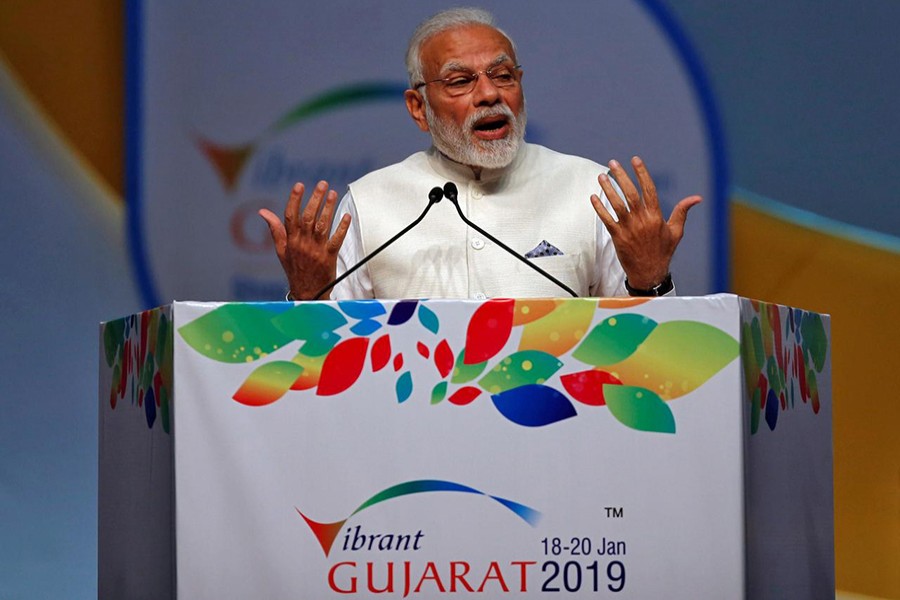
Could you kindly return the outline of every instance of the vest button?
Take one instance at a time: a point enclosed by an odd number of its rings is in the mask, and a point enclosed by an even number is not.
[[[482,249],[485,245],[485,243],[482,239],[478,238],[473,238],[471,242],[471,246],[475,249],[478,250]]]
[[[475,199],[480,199],[483,195],[482,191],[480,189],[476,188],[473,187],[471,191],[471,196]]]
[[[473,298],[477,300],[486,300],[487,296],[483,293],[479,292],[479,293],[474,294]]]

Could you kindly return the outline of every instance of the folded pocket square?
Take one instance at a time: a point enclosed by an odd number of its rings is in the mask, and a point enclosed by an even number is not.
[[[545,240],[542,240],[536,247],[524,255],[527,258],[532,258],[563,255],[563,252]]]

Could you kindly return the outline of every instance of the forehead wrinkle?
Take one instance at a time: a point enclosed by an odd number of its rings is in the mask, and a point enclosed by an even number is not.
[[[450,60],[441,67],[440,72],[442,73],[452,71],[460,71],[475,72],[476,69],[455,60]],[[513,62],[511,58],[506,53],[502,53],[487,65],[486,70],[508,61]]]

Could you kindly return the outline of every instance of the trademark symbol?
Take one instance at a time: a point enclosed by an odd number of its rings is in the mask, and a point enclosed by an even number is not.
[[[623,518],[624,514],[624,510],[623,507],[614,507],[606,506],[605,509],[607,518]]]

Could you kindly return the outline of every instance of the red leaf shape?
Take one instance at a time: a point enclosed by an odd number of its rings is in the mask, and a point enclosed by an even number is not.
[[[403,366],[404,362],[402,353],[398,353],[394,358],[393,365],[395,372],[399,372],[399,371]]]
[[[506,343],[510,335],[513,324],[515,301],[511,299],[500,299],[487,301],[479,307],[473,314],[467,328],[464,364],[477,364],[488,360],[496,355]]]
[[[448,401],[454,405],[463,406],[472,402],[481,394],[482,389],[470,386],[466,386],[457,390],[449,397]]]
[[[371,361],[373,373],[379,371],[386,366],[390,359],[391,355],[391,345],[389,335],[385,334],[376,340],[372,346],[371,355]]]
[[[324,361],[317,391],[317,395],[323,396],[339,394],[349,388],[359,377],[363,369],[368,348],[369,338],[365,337],[355,337],[340,342],[329,352]]]
[[[427,359],[430,355],[430,351],[428,347],[422,342],[417,342],[417,350],[420,355]]]
[[[768,393],[768,382],[765,375],[761,372],[758,378],[757,386],[760,391],[760,408],[763,409],[765,408],[766,401]]]
[[[621,381],[608,372],[595,369],[562,375],[560,380],[567,391],[573,398],[584,404],[592,406],[602,406],[606,403],[602,388],[606,384],[622,385]]]
[[[434,358],[435,365],[439,372],[442,378],[446,378],[452,370],[454,365],[454,355],[447,341],[446,340],[442,340],[435,349]]]

